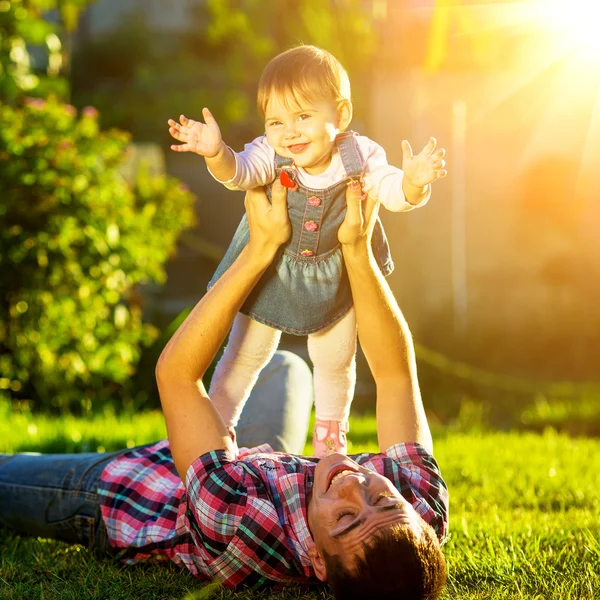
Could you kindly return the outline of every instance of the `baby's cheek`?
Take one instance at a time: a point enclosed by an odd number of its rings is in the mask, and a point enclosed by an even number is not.
[[[275,134],[271,133],[266,133],[266,138],[269,145],[272,149],[277,150],[278,150],[279,146],[279,138],[280,137]]]
[[[328,123],[326,126],[326,130],[327,136],[330,142],[334,142],[337,135],[339,131],[333,123]]]

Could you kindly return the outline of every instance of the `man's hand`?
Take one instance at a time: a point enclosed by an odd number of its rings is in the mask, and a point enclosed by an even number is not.
[[[217,122],[207,107],[202,110],[205,123],[189,119],[183,115],[180,116],[180,124],[170,118],[168,121],[169,127],[169,132],[174,138],[183,143],[179,145],[172,145],[171,150],[178,152],[193,152],[198,154],[207,158],[214,158],[226,149],[223,141],[220,129]]]
[[[402,143],[403,159],[402,168],[404,172],[405,183],[415,188],[424,188],[438,179],[444,178],[447,174],[445,167],[445,149],[441,148],[436,151],[436,139],[432,137],[427,144],[419,154],[414,155],[410,144],[406,139]]]
[[[359,181],[352,180],[347,186],[346,195],[347,209],[345,217],[338,231],[338,240],[345,249],[362,247],[370,247],[371,237],[378,213],[379,204],[367,196],[363,195]]]
[[[250,232],[250,238],[249,249],[272,260],[279,247],[287,241],[291,234],[291,227],[287,210],[287,190],[276,178],[272,187],[272,202],[269,201],[263,188],[259,188],[246,192],[245,201],[245,206]]]

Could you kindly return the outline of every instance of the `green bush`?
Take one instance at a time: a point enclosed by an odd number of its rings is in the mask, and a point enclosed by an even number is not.
[[[13,103],[20,102],[28,93],[41,97],[53,94],[64,98],[69,96],[69,82],[60,75],[68,73],[70,63],[68,45],[64,46],[59,36],[72,33],[77,25],[81,11],[94,0],[0,0],[0,101]]]
[[[16,400],[31,399],[35,406],[63,409],[81,408],[86,411],[108,399],[132,403],[135,398],[131,380],[143,347],[149,345],[158,336],[155,328],[143,322],[137,285],[165,280],[164,264],[173,252],[179,232],[194,223],[193,195],[175,179],[139,174],[131,186],[118,171],[126,157],[130,136],[122,131],[99,132],[96,110],[88,106],[79,117],[73,107],[53,101],[31,100],[19,109],[0,104],[0,392]]]

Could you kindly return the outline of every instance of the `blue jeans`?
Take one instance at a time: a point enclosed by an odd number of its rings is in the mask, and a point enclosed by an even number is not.
[[[0,455],[0,527],[4,526],[20,534],[53,538],[83,545],[101,554],[111,552],[101,514],[97,489],[101,474],[107,463],[128,450],[124,450],[111,453],[53,454],[34,454]],[[267,442],[277,451],[301,454],[306,438],[312,401],[312,380],[309,368],[303,360],[291,353],[279,351],[263,370],[242,414],[237,430],[238,445],[250,447]]]

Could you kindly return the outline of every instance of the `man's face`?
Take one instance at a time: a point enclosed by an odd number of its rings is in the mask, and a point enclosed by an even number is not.
[[[424,523],[419,515],[387,478],[373,471],[363,467],[345,455],[333,454],[321,459],[315,470],[312,493],[308,508],[309,525],[315,544],[316,551],[320,557],[323,551],[341,556],[346,568],[353,569],[354,558],[362,555],[364,544],[379,531],[394,525],[402,525],[411,529],[418,538],[422,535]],[[322,579],[319,566],[311,555],[318,576]]]

